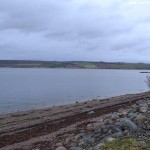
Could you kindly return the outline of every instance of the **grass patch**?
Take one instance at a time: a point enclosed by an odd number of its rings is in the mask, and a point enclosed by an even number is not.
[[[83,68],[90,69],[96,69],[97,68],[95,64],[91,63],[83,62],[81,63],[78,64],[78,65]]]
[[[100,148],[100,150],[142,150],[142,147],[139,145],[137,140],[133,138],[127,138],[125,139],[116,139],[110,142],[105,142]]]

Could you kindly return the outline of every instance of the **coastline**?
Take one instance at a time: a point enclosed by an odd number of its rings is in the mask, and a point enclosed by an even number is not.
[[[0,60],[0,66],[1,68],[5,67],[14,68],[69,68],[76,69],[74,68],[89,69],[135,69],[146,70],[150,70],[150,64],[145,63],[141,63],[119,62],[110,62],[96,61],[98,62],[92,61],[47,61],[29,60]]]
[[[52,138],[52,135],[63,134],[63,132],[70,132],[66,130],[63,130],[69,126],[74,126],[76,124],[80,123],[82,126],[84,121],[110,113],[115,112],[121,108],[125,108],[133,104],[137,101],[146,99],[150,99],[150,93],[148,92],[143,92],[145,93],[134,94],[130,94],[119,96],[104,99],[98,100],[94,100],[68,105],[59,106],[43,109],[19,112],[1,115],[0,116],[0,150],[7,149],[16,149],[30,144],[31,145],[35,145],[35,143],[39,143],[42,141],[47,138]],[[72,129],[76,127],[72,127],[71,131]]]

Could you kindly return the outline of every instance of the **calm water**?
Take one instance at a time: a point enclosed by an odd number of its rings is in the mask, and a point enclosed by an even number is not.
[[[138,70],[95,70],[73,69],[27,69],[1,68],[0,71],[0,113],[4,112],[8,112],[32,109],[33,108],[49,107],[50,106],[70,103],[74,103],[77,101],[82,101],[89,100],[95,98],[101,98],[113,96],[130,93],[134,93],[146,91],[147,87],[145,83],[145,78],[146,74],[140,74]]]

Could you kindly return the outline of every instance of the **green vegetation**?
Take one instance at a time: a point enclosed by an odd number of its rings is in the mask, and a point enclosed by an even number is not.
[[[91,69],[140,69],[150,70],[150,64],[138,63],[131,63],[115,62],[117,63],[109,62],[101,62],[103,61],[98,62],[82,61],[35,61],[17,60],[0,60],[0,67],[4,67],[21,68],[74,68]]]
[[[146,82],[149,89],[150,87],[150,76],[148,76],[150,75],[146,76]]]
[[[143,150],[143,146],[144,148],[146,143],[142,141],[137,141],[136,139],[132,138],[127,138],[125,139],[116,139],[110,142],[105,142],[100,148],[100,150]]]

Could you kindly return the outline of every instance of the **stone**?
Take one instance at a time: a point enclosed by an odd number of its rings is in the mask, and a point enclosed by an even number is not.
[[[77,140],[78,140],[84,136],[84,134],[82,133],[78,134],[75,136],[76,141]],[[87,126],[88,126],[88,125],[87,124]]]
[[[117,139],[127,137],[125,138],[130,138],[132,137],[137,138],[141,140],[146,139],[144,140],[149,140],[150,134],[150,111],[149,109],[150,101],[144,100],[142,100],[131,106],[126,107],[126,109],[122,108],[118,111],[120,112],[111,113],[98,117],[91,119],[91,118],[83,123],[84,126],[79,126],[78,131],[79,132],[73,132],[75,133],[71,136],[63,136],[68,138],[62,139],[62,144],[61,141],[56,141],[59,143],[54,144],[55,150],[66,150],[65,146],[70,147],[66,149],[69,150],[100,150],[102,149],[102,145],[106,142],[111,142],[115,140],[117,137]],[[86,113],[90,114],[89,115],[94,113],[94,111],[90,111]],[[149,149],[149,146],[145,148]]]
[[[124,134],[122,132],[119,132],[115,133],[111,135],[113,138],[117,138],[122,136]]]
[[[137,117],[138,113],[134,113],[132,112],[128,114],[128,117],[132,119],[136,117]]]
[[[100,149],[104,144],[105,143],[101,143],[97,144],[94,148],[94,150],[100,150]]]
[[[140,106],[139,112],[143,113],[147,112],[147,108],[143,106],[141,108]]]
[[[119,121],[121,122],[115,123],[123,129],[126,129],[127,128],[132,131],[137,131],[138,128],[136,124],[127,118],[124,118]]]
[[[98,129],[100,126],[100,124],[98,123],[94,123],[93,126],[94,129]]]
[[[109,125],[105,125],[104,128],[103,126],[101,130],[103,134],[109,133],[108,132],[110,128],[110,126]]]
[[[114,126],[112,129],[112,132],[115,133],[121,132],[121,129],[118,128]]]
[[[24,150],[32,149],[32,145],[31,144],[27,145],[29,144],[21,146],[21,149]],[[39,148],[34,148],[37,149]]]
[[[150,103],[147,104],[148,109],[150,109]]]
[[[84,147],[85,146],[85,142],[82,140],[80,140],[78,144],[79,147]]]
[[[127,110],[126,110],[122,108],[121,109],[120,108],[118,112],[120,113],[118,115],[122,117],[126,116],[128,114]]]
[[[147,119],[146,117],[142,115],[138,115],[134,120],[134,122],[135,122],[139,125],[143,125]]]
[[[79,147],[72,147],[68,150],[85,150],[83,148]]]
[[[54,145],[57,147],[63,146],[64,145],[60,142],[59,142]]]
[[[56,150],[67,150],[65,147],[61,146],[55,149]]]
[[[93,124],[91,123],[87,125],[87,130],[89,130],[93,129]]]
[[[135,103],[138,105],[145,103],[145,101],[144,100],[140,100]]]
[[[91,111],[87,113],[89,115],[94,114],[94,111]]]
[[[109,137],[105,140],[108,142],[111,142],[115,140],[115,138]]]
[[[68,143],[70,143],[71,139],[72,138],[66,138],[65,142]]]
[[[78,144],[74,142],[69,144],[71,145],[69,146],[73,147],[77,147],[78,145]]]

